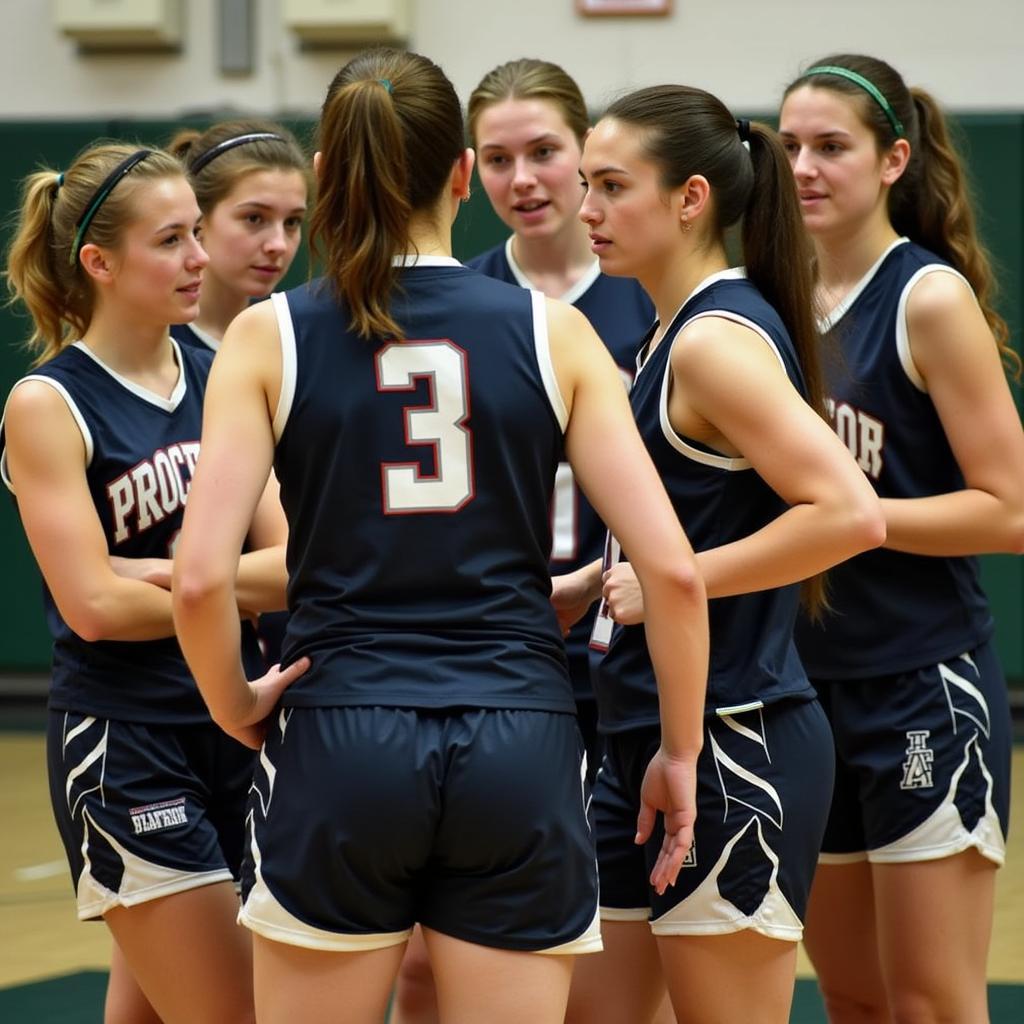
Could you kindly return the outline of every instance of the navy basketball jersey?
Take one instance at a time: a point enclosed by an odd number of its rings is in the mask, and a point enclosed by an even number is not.
[[[689,296],[650,356],[642,349],[630,398],[638,428],[695,552],[721,546],[754,533],[786,511],[787,505],[758,475],[746,459],[727,457],[674,432],[667,417],[671,351],[680,330],[697,318],[715,316],[749,326],[771,347],[794,386],[805,395],[803,379],[793,345],[779,316],[740,270],[729,270],[710,276]],[[799,586],[788,586],[709,601],[710,657],[706,706],[709,713],[734,713],[763,706],[786,697],[812,698],[813,693],[796,653],[792,635],[799,602]],[[595,624],[593,645],[609,647],[597,667],[596,686],[602,732],[615,732],[658,723],[657,689],[642,625],[622,627],[600,614]]]
[[[912,288],[927,273],[957,271],[931,253],[906,239],[894,242],[823,325],[834,332],[844,356],[844,375],[830,384],[829,410],[837,433],[847,445],[881,498],[917,498],[964,489],[964,480],[924,382],[912,361],[905,308]],[[991,635],[993,624],[974,558],[923,556],[879,548],[865,552],[830,570],[829,600],[832,608],[819,623],[800,622],[797,635],[801,657],[813,678],[859,678],[896,673],[922,667],[974,648]]]
[[[220,341],[205,331],[190,323],[170,325],[170,335],[182,345],[200,349],[206,351],[215,352],[219,349]]]
[[[85,444],[87,482],[111,554],[129,558],[172,557],[200,447],[202,408],[211,355],[174,344],[180,379],[167,400],[118,375],[78,341],[22,379],[43,381],[61,394],[77,424]],[[114,719],[169,724],[210,720],[175,637],[149,641],[85,641],[68,627],[44,583],[44,604],[54,643],[50,707]],[[262,661],[252,628],[245,626],[243,657],[248,676],[262,675]],[[11,486],[4,467],[4,483]],[[5,442],[0,432],[0,454]]]
[[[550,501],[567,416],[550,363],[544,296],[486,278],[447,257],[407,257],[390,308],[406,340],[365,340],[350,329],[350,313],[322,280],[273,297],[282,341],[283,383],[275,421],[275,465],[288,522],[289,620],[283,654],[286,663],[309,654],[313,666],[284,694],[284,704],[307,706],[503,707],[571,712],[574,708],[561,637],[549,599]]]
[[[584,313],[613,356],[628,387],[632,379],[637,351],[655,316],[653,304],[636,280],[603,275],[596,260],[591,269],[561,298]],[[569,463],[561,462],[558,471],[552,508],[553,543],[549,568],[553,576],[568,573],[602,556],[606,528],[575,483]],[[533,286],[514,259],[511,238],[471,260],[468,265],[491,277],[528,288]],[[565,641],[571,664],[580,666],[572,673],[577,697],[593,699],[593,691],[589,678],[587,646],[593,622],[593,614],[588,614],[574,626]]]

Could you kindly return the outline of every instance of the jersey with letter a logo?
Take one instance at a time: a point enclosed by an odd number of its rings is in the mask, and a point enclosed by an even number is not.
[[[111,556],[172,558],[199,450],[203,400],[212,354],[172,343],[180,376],[169,398],[161,397],[117,374],[78,341],[23,379],[44,381],[61,395],[79,428],[85,448],[87,482]],[[44,599],[49,628],[54,641],[50,707],[128,721],[175,724],[210,720],[175,638],[139,642],[85,641],[65,624],[50,593],[44,586]],[[262,661],[252,628],[245,629],[244,662],[250,678],[262,674]]]
[[[803,379],[791,340],[777,313],[740,271],[730,270],[708,277],[688,298],[651,354],[642,349],[630,401],[642,437],[695,551],[724,545],[754,533],[785,511],[785,503],[744,459],[726,457],[695,440],[676,434],[668,420],[667,401],[671,351],[681,330],[694,319],[709,316],[727,319],[753,329],[773,352],[795,387],[803,394]],[[798,587],[790,586],[714,600],[708,604],[711,648],[706,701],[709,710],[766,704],[785,697],[807,699],[814,696],[797,656],[792,637],[798,602]],[[602,731],[613,732],[658,723],[657,689],[642,625],[621,627],[612,627],[607,653],[597,666],[597,691]],[[595,637],[602,629],[600,617],[595,625]]]
[[[956,273],[948,263],[904,238],[889,248],[825,322],[844,355],[829,384],[829,410],[835,429],[881,497],[910,499],[963,490],[965,483],[926,385],[912,359],[905,311],[912,287],[927,273]],[[812,678],[860,678],[898,673],[937,662],[983,643],[992,633],[992,621],[974,558],[923,556],[879,548],[855,556],[829,571],[829,610],[818,624],[800,621],[796,635],[801,656]]]
[[[350,313],[322,280],[275,297],[285,371],[275,428],[279,436],[274,462],[289,523],[289,621],[283,651],[284,663],[310,654],[313,667],[284,694],[285,705],[475,706],[574,711],[561,637],[549,598],[550,502],[566,416],[549,357],[543,295],[487,278],[446,257],[421,257],[401,271],[391,307],[404,339],[365,339],[350,330]]]

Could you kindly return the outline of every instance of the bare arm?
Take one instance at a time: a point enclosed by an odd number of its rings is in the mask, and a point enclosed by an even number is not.
[[[7,404],[5,426],[8,471],[17,496],[19,511],[32,551],[63,619],[85,641],[142,641],[173,636],[170,596],[161,588],[140,580],[120,577],[111,566],[105,534],[96,512],[86,478],[85,444],[65,400],[51,386],[38,381],[28,381],[16,387]]]
[[[790,508],[750,536],[696,554],[711,598],[758,591],[798,582],[881,542],[885,536],[881,506],[867,480],[835,433],[797,393],[768,345],[747,328],[721,318],[709,317],[691,323],[679,336],[671,356],[673,378],[669,410],[673,427],[682,435],[703,440],[734,457],[744,457]],[[614,620],[627,624],[645,621],[644,603],[629,564],[615,566],[604,578],[603,593]]]
[[[241,549],[251,522],[267,486],[274,449],[270,409],[276,404],[280,383],[280,355],[273,309],[266,303],[243,312],[228,329],[210,375],[205,402],[201,453],[192,484],[175,561],[172,593],[179,640],[211,715],[226,731],[254,747],[262,740],[262,725],[283,689],[309,665],[304,658],[283,673],[272,671],[262,679],[249,684],[242,670],[235,588]]]
[[[248,545],[252,550],[241,555],[236,583],[236,595],[239,609],[249,615],[286,609],[287,572],[285,562],[287,538],[287,526],[279,500],[279,489],[275,476],[271,473],[249,532]],[[169,591],[172,585],[173,563],[172,558],[128,558],[110,556],[112,569],[120,576],[152,583]]]
[[[915,286],[908,301],[907,312],[912,358],[927,387],[965,481],[964,490],[923,498],[882,500],[888,526],[887,547],[920,555],[953,556],[997,552],[1024,553],[1024,432],[1007,383],[992,334],[967,284],[951,274],[939,272],[926,275]]]
[[[665,813],[666,840],[651,880],[660,891],[674,880],[691,842],[695,816],[694,766],[703,742],[703,718],[708,656],[708,625],[705,592],[690,546],[637,431],[617,368],[585,318],[570,307],[549,301],[548,314],[556,376],[570,414],[565,446],[576,478],[600,516],[629,554],[641,583],[648,610],[646,636],[657,682],[663,741],[645,780],[638,834],[642,841],[650,832],[656,807]]]
[[[285,561],[288,529],[279,496],[280,488],[272,469],[257,507],[248,533],[248,543],[251,550],[241,556],[235,585],[238,606],[253,612],[266,612],[284,610],[286,605],[287,571]]]
[[[884,522],[877,497],[845,446],[796,391],[769,346],[749,328],[712,316],[693,323],[678,336],[671,355],[673,393],[669,406],[674,428],[690,437],[709,431],[748,460],[760,477],[791,507],[756,532],[740,540],[698,553],[697,558],[711,596],[718,597],[769,589],[801,581],[884,541]]]

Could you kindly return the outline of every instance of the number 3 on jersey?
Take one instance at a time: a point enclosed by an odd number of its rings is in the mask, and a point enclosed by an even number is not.
[[[404,409],[405,440],[408,446],[431,446],[434,450],[434,473],[422,472],[419,461],[381,463],[383,509],[386,515],[458,511],[474,497],[474,479],[471,432],[464,424],[469,414],[468,371],[465,351],[448,340],[407,342],[390,342],[376,353],[377,389],[382,392],[417,390],[420,380],[426,380],[429,393],[429,404],[419,406],[407,405]]]

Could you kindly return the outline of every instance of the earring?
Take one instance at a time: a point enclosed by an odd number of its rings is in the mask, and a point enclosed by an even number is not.
[[[683,232],[690,232],[692,225],[686,217],[681,218],[682,228]]]
[[[467,188],[466,194],[462,197],[460,201],[464,203],[469,202],[471,198],[471,189]]]

